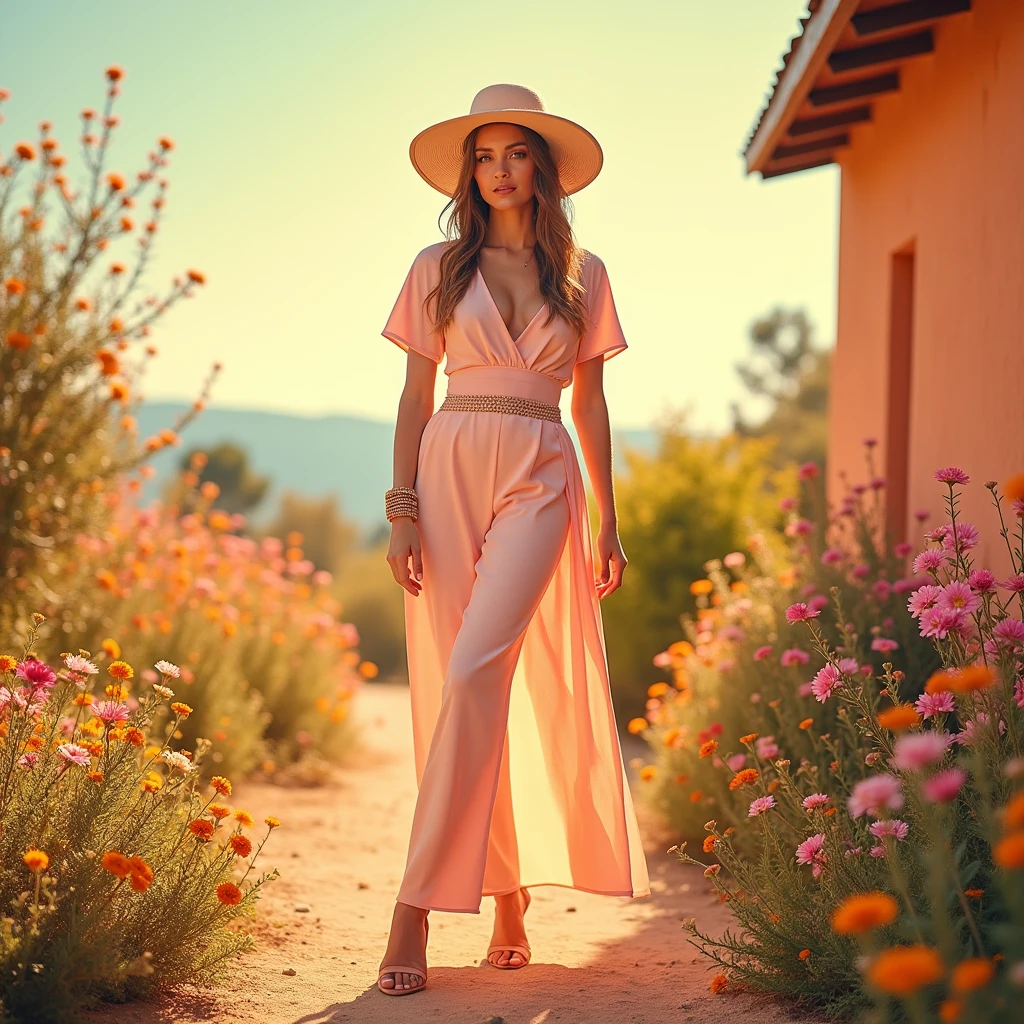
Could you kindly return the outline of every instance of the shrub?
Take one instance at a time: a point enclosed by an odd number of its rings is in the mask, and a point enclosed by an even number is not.
[[[948,521],[929,531],[898,598],[906,610],[892,608],[892,575],[852,569],[881,563],[864,548],[842,550],[834,565],[848,567],[848,578],[829,585],[829,604],[819,594],[824,578],[812,542],[785,568],[788,598],[775,578],[750,573],[737,594],[713,568],[710,588],[720,601],[691,631],[691,648],[665,652],[658,660],[682,675],[683,688],[651,702],[647,735],[659,752],[654,770],[662,806],[678,808],[669,779],[684,763],[707,793],[697,801],[710,812],[702,852],[716,859],[704,871],[735,913],[739,929],[715,939],[692,926],[696,945],[734,980],[843,1014],[873,1001],[878,1019],[993,1021],[1009,1018],[1009,991],[1024,978],[1024,919],[1019,872],[1024,866],[1024,806],[1018,780],[1023,779],[1024,628],[1017,605],[1024,600],[1024,507],[1020,481],[1011,482],[1016,535],[1006,528],[997,486],[989,483],[1013,573],[1004,583],[972,563],[978,531],[958,515],[958,488],[969,481],[959,469],[936,473],[947,486]],[[861,541],[876,535],[877,507],[865,509],[854,495],[850,508]],[[786,686],[776,647],[807,653],[789,666],[801,669]],[[904,560],[911,550],[901,545],[885,557]],[[789,639],[794,628],[808,639],[800,648]],[[682,845],[680,857],[697,864]]]
[[[179,685],[179,667],[164,661],[156,663],[161,682],[137,689],[133,666],[117,658],[106,666],[106,683],[87,649],[62,655],[62,667],[56,671],[34,655],[43,616],[36,615],[21,657],[0,654],[0,899],[6,914],[0,921],[0,1003],[17,1021],[71,1022],[80,1008],[101,999],[124,1000],[176,982],[208,982],[227,960],[250,943],[249,935],[228,928],[230,921],[250,911],[262,885],[277,872],[252,877],[256,860],[277,820],[269,819],[253,839],[254,821],[245,810],[227,807],[232,784],[223,777],[201,785],[198,770],[210,746],[199,738],[190,750],[174,749],[171,739],[194,712],[171,688]]]

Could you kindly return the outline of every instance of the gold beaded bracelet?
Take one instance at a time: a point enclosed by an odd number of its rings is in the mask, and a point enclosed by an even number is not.
[[[413,488],[405,487],[394,487],[385,492],[385,513],[389,522],[398,517],[409,516],[415,521],[418,517],[418,501],[416,492]]]

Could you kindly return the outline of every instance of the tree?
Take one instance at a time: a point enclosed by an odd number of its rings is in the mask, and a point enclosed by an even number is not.
[[[300,534],[304,555],[318,569],[326,570],[335,575],[339,573],[350,556],[358,538],[358,527],[342,515],[337,496],[332,494],[317,498],[311,498],[292,492],[286,492],[281,496],[276,514],[261,532],[266,536],[285,538],[291,534]]]
[[[232,514],[236,513],[247,514],[261,503],[271,483],[270,478],[257,475],[251,469],[247,451],[233,442],[223,442],[211,448],[191,448],[180,459],[180,470],[187,471],[192,464],[194,455],[198,453],[206,456],[205,463],[198,473],[198,484],[209,482],[217,485],[219,492],[215,503],[217,508]],[[184,486],[181,478],[176,478],[166,487],[165,500],[178,505],[184,513],[191,511],[195,493],[191,488]]]

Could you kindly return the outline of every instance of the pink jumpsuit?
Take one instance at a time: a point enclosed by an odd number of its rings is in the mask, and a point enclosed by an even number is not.
[[[571,437],[560,422],[506,412],[438,410],[422,433],[416,477],[424,586],[418,597],[404,594],[418,795],[399,900],[428,910],[479,913],[481,897],[548,883],[616,897],[649,894],[647,870],[616,732],[583,481]],[[382,336],[439,362],[447,356],[448,394],[514,395],[556,405],[578,362],[598,356],[606,359],[626,348],[603,262],[588,253],[582,272],[592,326],[581,340],[558,315],[548,325],[546,304],[514,342],[478,270],[442,339],[433,334],[423,301],[438,279],[443,242],[422,249],[414,261]]]

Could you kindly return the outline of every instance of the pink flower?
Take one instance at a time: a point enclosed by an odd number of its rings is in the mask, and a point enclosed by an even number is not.
[[[995,585],[995,577],[993,573],[986,569],[972,571],[968,577],[968,583],[971,588],[979,593],[985,593],[994,589]]]
[[[952,691],[943,691],[933,694],[922,694],[917,700],[915,704],[916,709],[924,720],[941,713],[951,713],[954,709],[954,697]]]
[[[1000,621],[993,629],[993,635],[1006,646],[1017,647],[1024,644],[1024,623],[1021,619],[1007,617]]]
[[[779,500],[778,505],[779,509],[783,511],[791,511],[797,508],[797,500],[793,497],[788,496]]]
[[[872,591],[877,598],[881,601],[885,601],[889,597],[892,590],[892,584],[884,578],[880,578],[873,583],[872,587]]]
[[[839,671],[845,675],[855,675],[858,671],[860,666],[855,658],[849,657],[845,657],[839,660],[838,665]]]
[[[799,518],[788,523],[784,529],[785,534],[790,537],[807,535],[813,532],[813,523],[805,518]]]
[[[872,650],[884,653],[889,653],[899,648],[898,642],[892,639],[883,637],[875,637],[872,641],[870,646]]]
[[[893,550],[896,557],[900,558],[904,558],[912,551],[912,545],[907,542],[900,542],[895,544]]]
[[[36,752],[30,752],[22,755],[17,762],[18,766],[26,770],[32,770],[36,765],[40,755]]]
[[[796,851],[796,863],[803,865],[813,865],[812,872],[816,878],[821,873],[821,865],[826,862],[826,856],[823,850],[825,835],[820,833],[813,835],[797,846]]]
[[[887,819],[874,822],[869,828],[869,832],[876,837],[880,839],[887,836],[892,837],[899,841],[904,840],[908,834],[909,828],[907,823],[898,819]]]
[[[940,550],[936,549],[926,549],[915,556],[912,565],[912,569],[915,574],[933,571],[938,569],[946,562],[947,558],[946,554]]]
[[[806,664],[809,660],[809,654],[798,648],[789,648],[782,652],[780,659],[780,664],[785,667],[801,664]]]
[[[92,711],[95,716],[108,725],[117,722],[127,721],[129,714],[129,710],[127,704],[119,701],[105,701],[93,706]]]
[[[831,695],[836,688],[842,684],[842,677],[837,667],[829,663],[824,666],[818,671],[811,685],[811,691],[818,702],[824,703]]]
[[[735,773],[746,765],[747,755],[743,753],[737,753],[728,758],[726,763],[732,772]]]
[[[1024,591],[1024,574],[1016,574],[1000,584],[1001,587],[1013,593],[1019,593]]]
[[[770,759],[775,757],[779,751],[779,747],[774,741],[774,736],[765,736],[758,738],[755,742],[755,749],[757,756],[763,759]]]
[[[825,805],[830,801],[830,797],[826,794],[822,793],[813,793],[802,800],[802,805],[806,810],[810,811]]]
[[[936,603],[936,608],[944,610],[961,611],[967,614],[971,614],[979,608],[982,602],[980,597],[973,591],[969,585],[959,581],[952,581],[944,587]]]
[[[877,845],[872,847],[869,852],[872,857],[878,858],[885,857],[886,855],[885,847],[882,845]]]
[[[754,817],[773,809],[775,806],[775,801],[773,796],[769,795],[756,798],[750,805],[748,813],[748,817]]]
[[[733,568],[739,568],[745,564],[745,556],[743,552],[735,551],[725,555],[723,559],[723,563],[726,567]]]
[[[921,614],[919,628],[921,636],[945,639],[950,632],[957,633],[966,628],[967,622],[966,616],[962,611],[946,608],[933,607],[928,609]]]
[[[896,768],[903,771],[920,770],[941,760],[945,754],[951,740],[950,734],[942,731],[925,731],[901,736],[897,741],[894,748],[894,755],[889,762]]]
[[[823,610],[827,606],[829,602],[827,597],[821,594],[816,594],[808,600],[808,606],[813,613],[816,614]]]
[[[41,661],[32,658],[28,658],[17,665],[16,675],[30,683],[36,688],[52,686],[56,681],[56,675],[50,667]]]
[[[1017,498],[1012,501],[1012,506],[1014,513],[1017,518],[1024,518],[1024,498]]]
[[[1013,698],[1018,707],[1024,709],[1024,677],[1018,677],[1014,685]]]
[[[956,467],[949,467],[936,470],[934,476],[937,481],[949,484],[954,484],[965,485],[969,483],[969,476],[962,470]]]
[[[951,554],[976,547],[979,539],[979,532],[974,524],[963,521],[954,523],[950,530],[942,539],[942,547]]]
[[[924,584],[916,589],[908,600],[907,606],[912,617],[916,618],[924,611],[934,606],[943,592],[943,587],[931,584]]]
[[[671,664],[671,657],[667,651],[657,653],[652,660],[654,666],[661,668],[669,667]]]
[[[758,661],[765,659],[772,653],[772,645],[762,645],[753,652],[753,660]]]
[[[798,475],[799,479],[804,480],[813,479],[817,477],[819,472],[819,468],[817,464],[812,461],[806,461],[798,468]]]
[[[97,674],[98,670],[97,666],[83,656],[68,654],[64,659],[65,665],[69,671],[83,675],[90,675]]]
[[[833,548],[828,548],[823,551],[820,560],[822,565],[828,565],[835,564],[843,560],[843,554],[839,549]]]
[[[934,803],[951,801],[955,799],[967,778],[966,773],[959,768],[953,767],[940,772],[925,781],[922,785],[922,793],[926,800]]]
[[[806,603],[798,602],[789,606],[786,610],[785,615],[788,622],[793,623],[804,621],[817,616],[819,612],[810,610]]]
[[[861,579],[866,577],[870,571],[870,566],[863,563],[857,563],[851,570],[851,574],[854,578]]]
[[[988,725],[990,718],[986,712],[978,712],[976,716],[965,723],[963,729],[952,738],[962,745],[970,745],[976,742],[978,730]],[[1000,736],[1006,732],[1006,723],[1000,719],[997,726]]]
[[[60,745],[57,749],[58,754],[69,762],[76,764],[83,767],[89,767],[90,763],[90,754],[86,749],[76,744],[70,743]]]
[[[880,774],[862,780],[855,784],[847,803],[851,815],[856,818],[866,814],[877,814],[883,809],[898,810],[903,806],[904,798],[899,780],[895,776],[888,774]]]

